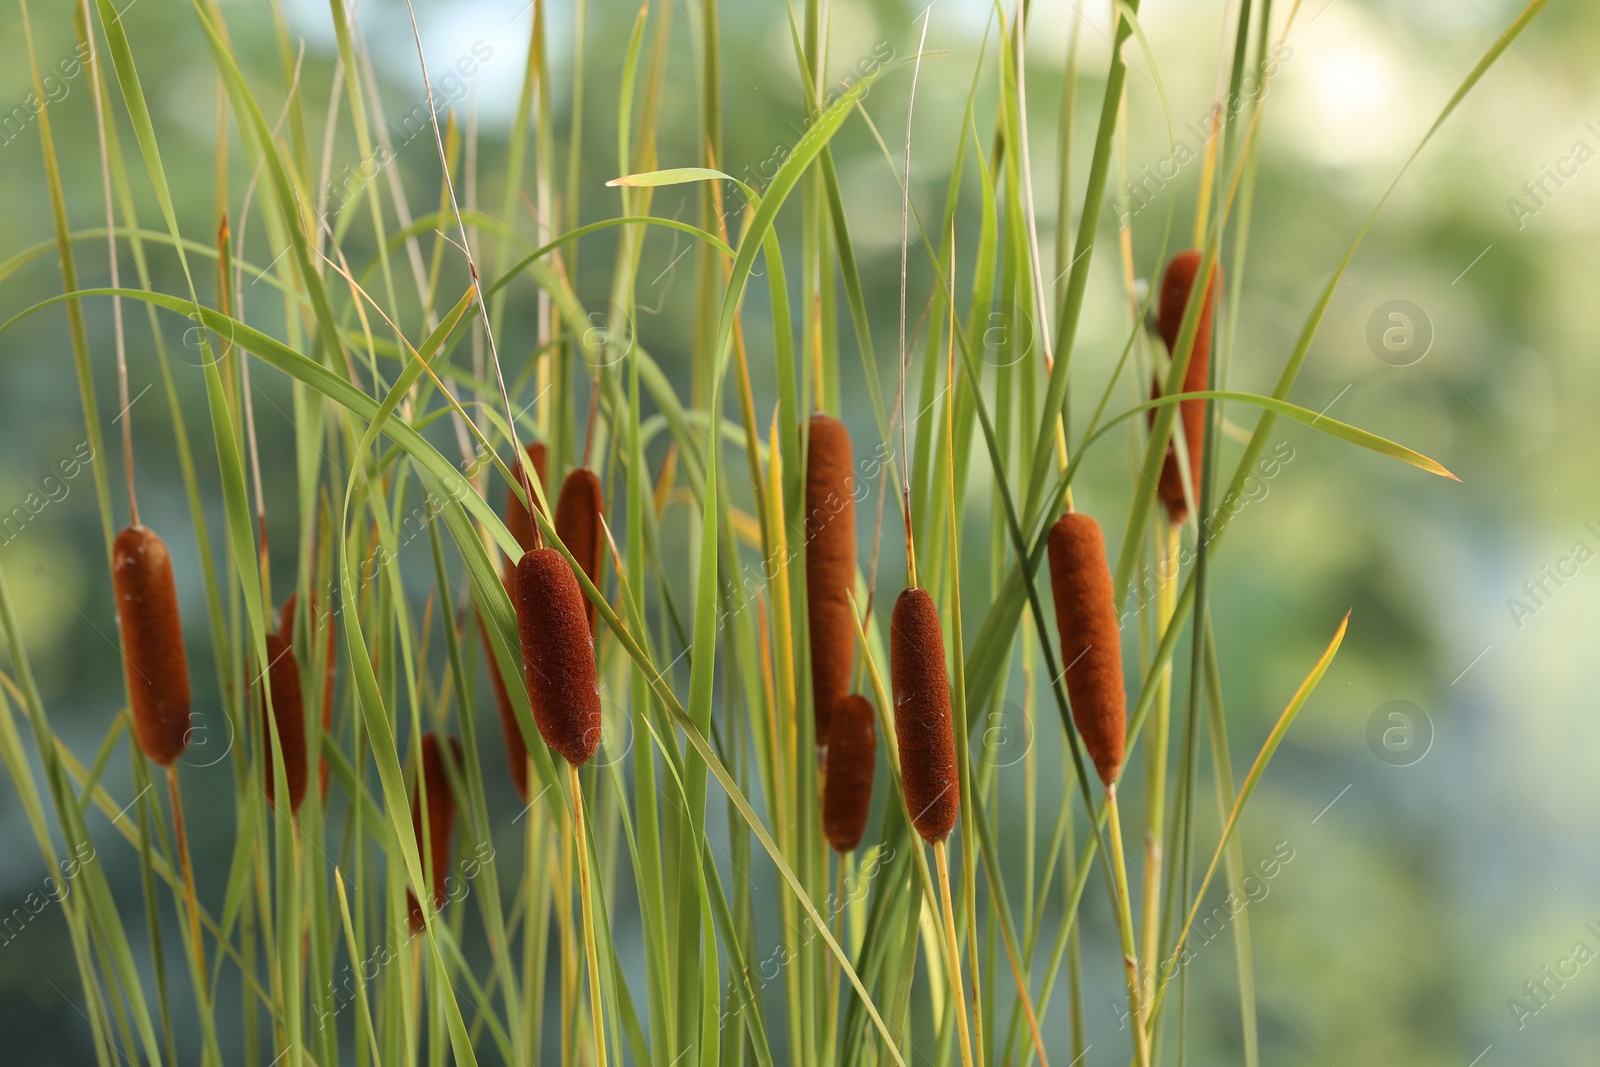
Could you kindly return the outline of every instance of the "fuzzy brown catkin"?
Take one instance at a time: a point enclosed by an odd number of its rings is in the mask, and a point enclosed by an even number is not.
[[[538,497],[526,486],[522,485],[523,461],[520,457],[511,467],[512,480],[507,489],[506,526],[524,552],[534,547],[535,539],[535,525],[531,514],[518,495],[518,491],[529,492],[535,506],[539,506]],[[525,453],[540,487],[546,484],[547,451],[545,445],[536,442],[526,445]]]
[[[877,734],[873,704],[863,696],[851,693],[834,706],[831,714],[823,798],[823,828],[830,843],[837,852],[846,853],[855,850],[863,837],[870,809],[874,780]]]
[[[897,599],[891,619],[891,674],[903,788],[911,821],[924,840],[932,844],[946,839],[954,827],[961,808],[949,685],[941,623],[932,597],[923,589],[914,587],[904,590]]]
[[[1109,787],[1117,780],[1123,762],[1126,730],[1126,705],[1118,623],[1114,604],[1113,585],[1100,526],[1090,515],[1071,511],[1060,518],[1050,532],[1048,548],[1052,592],[1061,644],[1062,665],[1074,720],[1103,784]]]
[[[270,632],[265,639],[267,664],[260,677],[260,700],[264,749],[267,754],[264,764],[264,790],[270,804],[276,805],[276,780],[271,747],[272,732],[266,718],[266,709],[270,693],[271,712],[281,750],[291,811],[296,811],[304,799],[307,786],[307,761],[303,698],[299,667],[291,645],[285,635]]]
[[[543,741],[575,767],[590,760],[600,743],[602,722],[594,647],[587,623],[584,597],[566,559],[556,549],[546,548],[527,552],[517,567],[514,599],[530,705]]]
[[[443,749],[434,733],[426,733],[421,740],[421,774],[412,799],[412,820],[420,858],[427,859],[422,853],[425,833],[431,860],[428,876],[435,910],[442,908],[446,899],[446,881],[450,865],[450,851],[455,815],[455,800],[451,791]],[[425,916],[413,892],[408,888],[408,920],[412,932],[420,932],[425,924]],[[449,740],[452,760],[459,771],[462,764],[463,754],[460,741],[453,737]],[[421,793],[424,785],[427,793],[427,824],[424,828]]]
[[[527,800],[527,747],[511,701],[506,674],[502,673],[491,644],[485,620],[480,612],[478,616],[479,631],[484,644],[488,669],[505,746],[508,763],[514,786],[522,800]],[[507,559],[502,581],[508,597],[515,606],[516,575],[518,559]]]
[[[1175,353],[1181,326],[1202,258],[1200,251],[1186,250],[1174,256],[1164,273],[1160,293],[1158,325],[1170,355]],[[1216,265],[1204,297],[1190,359],[1186,369],[1181,392],[1203,391],[1208,387],[1213,311],[1221,280],[1221,267]],[[1197,499],[1199,494],[1204,442],[1205,400],[1184,400],[1179,406],[1190,471],[1190,484]],[[1173,524],[1182,523],[1188,514],[1176,447],[1169,443],[1158,485],[1158,494]],[[1161,389],[1158,381],[1154,394],[1160,396]]]
[[[322,732],[325,736],[331,730],[333,701],[335,693],[335,630],[331,619],[322,621],[318,613],[316,597],[313,592],[310,601],[311,630],[314,634],[320,625],[326,625],[325,651],[325,672],[322,699]],[[297,605],[297,592],[291,592],[280,609],[278,629],[285,641],[292,645]],[[319,789],[321,797],[326,798],[330,772],[326,758],[319,758]]]
[[[556,505],[555,525],[557,534],[589,580],[598,587],[604,546],[604,530],[602,526],[603,496],[599,479],[590,468],[580,467],[571,471],[564,481]],[[597,621],[597,606],[585,597],[586,615],[591,635],[595,633]]]
[[[150,528],[134,524],[122,530],[114,540],[112,559],[113,581],[135,737],[147,758],[167,768],[187,749],[190,726],[190,690],[185,647],[172,563],[165,542]]]
[[[817,745],[828,743],[831,711],[849,692],[854,662],[856,635],[854,608],[850,599],[856,571],[856,523],[851,438],[842,422],[818,412],[810,418],[805,484],[806,581],[815,735]]]

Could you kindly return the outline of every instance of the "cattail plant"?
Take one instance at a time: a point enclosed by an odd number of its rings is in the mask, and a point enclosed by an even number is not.
[[[112,574],[135,737],[146,756],[161,767],[170,767],[187,748],[191,724],[189,675],[172,561],[165,543],[152,529],[135,523],[120,531],[113,544]]]
[[[574,821],[574,839],[577,855],[597,1061],[603,1067],[606,1061],[598,958],[590,896],[589,869],[579,768],[593,756],[601,741],[602,722],[594,644],[588,624],[585,598],[567,560],[556,549],[540,547],[528,551],[517,566],[513,599],[516,611],[527,686],[534,720],[545,743],[567,762]]]
[[[1090,515],[1068,510],[1051,528],[1048,544],[1050,579],[1059,633],[1063,670],[1074,722],[1104,787],[1119,927],[1123,937],[1125,968],[1132,1016],[1137,1020],[1134,1046],[1138,1064],[1150,1063],[1149,1044],[1143,1028],[1143,1001],[1134,946],[1131,899],[1128,886],[1116,786],[1125,757],[1126,707],[1119,631],[1112,581],[1101,527]]]
[[[324,654],[325,668],[322,691],[322,733],[325,738],[331,729],[336,677],[336,629],[330,622],[324,623],[326,631]],[[297,607],[297,592],[291,592],[280,609],[277,632],[292,649]],[[319,757],[319,793],[326,799],[330,770],[326,757]],[[310,616],[310,631],[314,635],[320,625],[316,597],[313,592],[309,602]]]
[[[533,493],[530,485],[526,481],[524,459],[520,456],[511,468],[511,480],[508,484],[505,517],[505,525],[524,552],[536,546],[536,533],[533,517],[518,492],[519,487],[529,494],[533,505],[543,510],[538,494]],[[527,464],[541,488],[546,485],[547,449],[543,443],[533,442],[525,445],[524,452]],[[516,561],[508,561],[507,570],[509,585],[509,575]]]
[[[1113,587],[1101,527],[1090,515],[1074,511],[1064,514],[1051,528],[1048,544],[1051,588],[1059,632],[1064,677],[1075,723],[1104,787],[1114,786],[1123,765],[1126,728],[1126,703],[1118,621],[1114,604]]]
[[[943,632],[936,605],[929,592],[912,584],[898,596],[890,621],[890,666],[902,784],[909,819],[919,836],[933,847],[940,886],[948,973],[957,998],[956,1012],[961,1038],[963,1063],[971,1067],[972,1053],[960,980],[960,966],[946,844],[960,813],[959,778]]]
[[[303,695],[299,667],[288,633],[280,630],[268,633],[265,639],[267,661],[257,678],[260,698],[264,760],[263,788],[268,801],[276,807],[276,777],[272,742],[274,724],[283,759],[285,782],[289,791],[290,811],[297,811],[305,796],[308,777]],[[271,725],[267,718],[269,705],[271,710]]]
[[[525,553],[516,570],[514,596],[526,680],[534,720],[544,741],[575,768],[589,761],[600,744],[602,723],[594,645],[588,630],[585,599],[566,559],[554,548],[538,548]]]
[[[420,768],[412,799],[412,819],[419,855],[426,861],[431,859],[427,873],[434,911],[441,909],[446,901],[446,882],[451,862],[451,844],[457,808],[445,762],[445,747],[434,732],[427,732],[420,739]],[[408,888],[407,893],[409,927],[413,933],[421,932],[426,925],[426,914],[414,893]],[[459,739],[449,737],[449,757],[458,771],[463,765],[463,751]],[[424,791],[426,795],[426,817],[424,817]]]
[[[899,301],[899,367],[897,401],[901,442],[901,517],[905,534],[908,583],[895,602],[890,621],[890,671],[902,789],[910,820],[918,835],[933,847],[942,914],[944,963],[953,998],[963,1067],[974,1067],[973,1044],[969,1027],[946,842],[960,814],[961,796],[949,677],[945,656],[943,629],[934,597],[918,582],[905,402],[910,348],[906,335],[912,128],[912,108],[908,106],[905,139],[905,169],[902,174],[902,211]],[[949,457],[954,446],[952,392],[957,382],[949,369],[945,402],[945,450]],[[953,368],[954,314],[953,273],[948,310],[952,346],[946,357],[947,368]],[[952,585],[958,582],[955,523],[951,524]],[[912,79],[912,101],[920,65],[920,58]],[[955,508],[953,486],[949,501],[953,518]],[[958,639],[954,654],[963,655]],[[954,464],[947,468],[954,479]]]
[[[496,659],[485,622],[479,613],[477,623],[485,652],[489,676],[505,747],[507,762],[515,790],[525,803],[528,797],[528,771],[526,743],[516,717],[506,680]],[[537,534],[531,513],[518,494],[518,487],[531,494],[531,483],[526,480],[523,458],[519,458],[511,467],[512,480],[508,483],[505,519],[507,528],[525,553],[537,545]],[[544,443],[533,442],[525,446],[523,453],[542,489],[546,481],[547,453]],[[515,598],[516,560],[507,559],[505,567],[504,580],[508,596]],[[532,495],[533,506],[543,509],[537,495]]]
[[[876,759],[877,735],[874,708],[868,699],[858,694],[848,694],[833,707],[827,741],[828,760],[826,766],[822,816],[824,832],[833,848],[841,854],[856,850],[864,833],[871,804]]]
[[[134,737],[146,757],[165,769],[173,829],[184,886],[183,902],[188,921],[191,959],[195,974],[204,977],[206,969],[198,896],[176,762],[189,745],[191,729],[191,695],[184,635],[171,556],[163,539],[141,522],[137,493],[127,358],[120,297],[113,301],[113,326],[124,465],[130,524],[119,532],[112,544],[111,567]],[[119,286],[119,253],[112,225],[112,184],[106,136],[107,110],[101,91],[93,99],[107,217],[108,260],[112,287]],[[36,87],[42,89],[33,55],[26,7],[22,15]],[[88,355],[78,331],[74,333],[74,350],[81,367],[88,367]],[[86,414],[92,411],[90,376],[80,371]],[[64,255],[64,283],[73,289],[71,254]],[[88,44],[92,30],[85,19],[79,26],[80,46]],[[56,216],[59,227],[64,196],[52,178],[58,200]],[[57,166],[46,136],[49,171]],[[98,66],[90,60],[91,77],[99,78]],[[208,1003],[208,994],[196,991],[200,1004]],[[102,512],[109,530],[109,511]]]
[[[919,834],[928,844],[941,845],[955,827],[960,809],[960,793],[943,630],[934,600],[926,590],[912,586],[899,595],[891,616],[890,655],[896,734],[899,749],[902,779],[909,819]]]
[[[1176,254],[1167,266],[1161,284],[1157,325],[1171,355],[1176,355],[1180,329],[1202,260],[1201,252],[1191,249]],[[1214,304],[1221,286],[1221,264],[1214,266],[1211,282],[1207,285],[1198,317],[1198,325],[1182,386],[1182,392],[1203,392],[1208,386]],[[1192,492],[1198,500],[1203,462],[1205,400],[1182,400],[1179,405]],[[1166,453],[1158,485],[1158,495],[1173,525],[1181,525],[1189,514],[1176,445],[1172,443]],[[1154,391],[1158,397],[1162,391],[1159,380]]]
[[[1146,987],[1153,985],[1155,956],[1159,949],[1159,888],[1163,863],[1162,832],[1166,814],[1166,772],[1170,727],[1171,668],[1159,674],[1156,707],[1148,733],[1146,803],[1150,832],[1146,834],[1144,921]],[[1175,433],[1164,454],[1156,491],[1167,520],[1164,529],[1157,532],[1156,625],[1162,629],[1171,624],[1177,585],[1181,529],[1189,513],[1190,496],[1185,493],[1184,465],[1180,462]],[[1170,357],[1177,355],[1182,325],[1203,259],[1201,252],[1191,249],[1175,254],[1164,272],[1159,292],[1157,325]],[[1216,265],[1198,311],[1194,337],[1181,388],[1184,393],[1208,388],[1214,307],[1221,280],[1221,264]],[[1187,463],[1189,494],[1198,503],[1204,466],[1206,401],[1197,399],[1181,401],[1178,416]],[[1158,377],[1152,395],[1160,397],[1164,383]],[[1157,412],[1149,412],[1152,423]]]
[[[112,576],[135,739],[145,756],[165,769],[189,919],[196,967],[203,967],[198,900],[183,813],[176,763],[189,744],[191,725],[191,693],[174,572],[166,544],[154,531],[138,522],[137,502],[133,499],[131,440],[125,437],[128,458],[129,489],[134,521],[113,540]]]
[[[586,467],[577,467],[570,472],[564,481],[556,504],[555,525],[557,534],[590,582],[598,587],[604,548],[604,529],[602,523],[604,501],[600,482],[595,472]],[[595,635],[598,616],[597,606],[585,598],[585,612],[591,636]]]
[[[831,711],[849,692],[855,652],[855,626],[851,599],[856,569],[856,525],[851,438],[843,423],[819,411],[810,417],[805,482],[806,587],[815,736],[818,746],[829,744]]]

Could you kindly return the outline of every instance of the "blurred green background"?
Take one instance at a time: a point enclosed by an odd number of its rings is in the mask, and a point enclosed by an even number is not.
[[[1600,954],[1595,633],[1600,629],[1600,424],[1593,412],[1600,385],[1600,88],[1595,71],[1600,7],[1553,4],[1466,100],[1399,185],[1341,284],[1291,400],[1422,450],[1461,477],[1450,483],[1280,422],[1275,475],[1262,481],[1216,561],[1214,607],[1236,769],[1242,769],[1347,609],[1354,611],[1342,654],[1273,762],[1243,826],[1245,860],[1290,856],[1251,908],[1264,1064],[1494,1065],[1591,1062],[1600,1033],[1600,965],[1562,965],[1580,942]],[[1233,363],[1233,388],[1269,390],[1318,294],[1369,212],[1461,79],[1521,8],[1502,0],[1314,0],[1301,9],[1265,115],[1252,235]],[[24,507],[27,519],[0,529],[0,553],[53,720],[80,757],[91,758],[123,693],[112,608],[64,312],[57,306],[0,333],[0,521]],[[217,78],[187,4],[134,0],[126,15],[187,236],[209,244],[216,230]],[[478,124],[480,204],[498,206],[505,131],[525,64],[530,13],[519,0],[417,6],[435,88]],[[801,107],[784,6],[767,1],[722,9],[727,171],[753,175],[800,136]],[[0,938],[0,1023],[6,1064],[80,1063],[90,1055],[64,923],[49,910]],[[197,695],[214,693],[190,526],[142,309],[129,309],[129,357],[142,509],[163,522],[180,565]],[[941,203],[988,7],[946,0],[933,7],[918,105],[912,193],[926,215]],[[18,8],[0,10],[0,260],[51,239],[49,205]],[[853,118],[834,145],[882,354],[894,348],[899,216],[898,181],[865,123]],[[1180,137],[1210,109],[1231,4],[1146,0],[1141,11]],[[615,92],[633,5],[603,0],[590,4],[582,218],[615,215]],[[425,105],[404,5],[373,1],[361,8],[413,209],[431,210],[439,176],[431,134],[407,140],[393,128]],[[1073,5],[1037,5],[1030,33],[1029,99],[1044,263],[1055,263],[1054,131]],[[686,394],[692,261],[670,237],[650,238],[637,329]],[[51,111],[73,230],[92,230],[104,219],[91,100],[80,79],[64,76]],[[1238,1013],[1230,938],[1191,964],[1189,1063],[1238,1063]],[[1123,1063],[1120,969],[1104,900],[1090,891],[1084,909],[1090,1063]],[[915,51],[918,6],[835,4],[830,74]],[[1112,241],[1098,248],[1075,365],[1090,396],[1119,354],[1129,326]],[[658,143],[662,167],[692,160],[696,134],[697,13],[680,3]],[[0,790],[0,918],[24,906],[47,876],[14,793]],[[1131,46],[1129,170],[1136,174],[1172,153],[1154,71]],[[306,41],[301,78],[319,138],[335,52],[325,5],[284,0],[283,14]],[[1115,436],[1088,463],[1078,499],[1120,539],[1131,467]],[[85,305],[116,507],[121,465],[109,303]],[[232,0],[221,5],[247,70],[260,86],[281,84],[265,3]],[[196,777],[191,821],[203,888],[233,829],[224,774],[213,792]],[[1090,136],[1107,54],[1108,4],[1085,7],[1078,128]],[[0,319],[61,291],[53,249],[0,279]],[[286,381],[262,371],[255,411],[268,460],[293,447]],[[54,1],[30,7],[41,64],[73,55],[70,5]],[[903,130],[908,78],[902,71],[872,89],[865,106],[891,146]],[[1136,272],[1157,274],[1167,202],[1159,199],[1133,218]],[[112,832],[96,835],[139,932],[136,857]],[[603,234],[584,246],[577,291],[598,305],[608,292],[611,246]],[[843,391],[860,455],[877,443],[852,354]],[[1172,248],[1187,243],[1200,166],[1179,168]],[[988,536],[988,470],[974,462],[967,537]],[[195,442],[207,440],[200,374],[178,363]],[[525,303],[508,318],[511,358],[527,355],[534,311]],[[84,285],[106,284],[103,243],[77,246]],[[694,193],[664,189],[654,212],[694,219]],[[292,502],[293,467],[269,461],[266,493]],[[1045,775],[1058,775],[1054,715],[1038,730]],[[571,45],[571,8],[551,10],[558,64]],[[251,176],[235,142],[229,203],[236,211]],[[285,569],[298,521],[291,511],[274,517]],[[157,256],[157,289],[183,291],[174,259]],[[246,312],[275,323],[275,298],[245,292]],[[207,736],[185,762],[219,759],[230,739]],[[129,158],[147,226],[159,219],[135,159]],[[933,274],[913,253],[909,285],[919,301]],[[437,72],[470,54],[475,73],[442,84]],[[557,143],[567,139],[568,85],[555,99]],[[981,564],[962,580],[977,605],[988,578]],[[1052,1010],[1052,1042],[1065,1032],[1064,982]],[[772,398],[771,369],[755,362],[757,398]],[[119,754],[106,780],[126,794],[129,769]],[[1074,202],[1079,202],[1087,149],[1073,155]],[[992,120],[993,90],[979,91],[979,130]],[[886,551],[883,585],[899,580],[898,548]],[[183,322],[168,316],[168,341],[183,356]],[[1205,834],[1216,830],[1208,783],[1202,789]],[[261,264],[274,255],[258,233],[250,247]],[[1236,405],[1229,415],[1248,429],[1256,415]],[[201,485],[217,486],[202,447]]]

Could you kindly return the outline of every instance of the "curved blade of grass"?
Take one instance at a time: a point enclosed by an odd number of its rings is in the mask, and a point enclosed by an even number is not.
[[[1270,732],[1244,780],[1229,812],[1221,832],[1215,852],[1194,895],[1194,902],[1184,923],[1180,929],[1171,954],[1163,963],[1162,969],[1169,976],[1162,980],[1151,1015],[1155,1017],[1173,971],[1169,970],[1182,952],[1206,892],[1236,828],[1245,807],[1259,783],[1269,761],[1306,702],[1315,690],[1338,652],[1347,631],[1350,615],[1347,610],[1329,644],[1321,654]]]
[[[1272,396],[1229,390],[1201,390],[1190,392],[1176,393],[1135,405],[1115,416],[1086,439],[1075,458],[1073,467],[1090,445],[1102,437],[1117,424],[1141,412],[1174,405],[1185,400],[1204,399],[1230,400],[1261,408],[1270,413],[1287,417],[1335,438],[1401,461],[1427,472],[1459,482],[1459,478],[1438,462],[1418,452],[1378,435]],[[1069,481],[1072,472],[1070,466],[1063,479]]]
[[[621,176],[606,182],[608,187],[659,187],[703,181],[726,181],[736,185],[750,197],[755,193],[749,186],[724,172],[712,168],[686,167],[659,170]]]

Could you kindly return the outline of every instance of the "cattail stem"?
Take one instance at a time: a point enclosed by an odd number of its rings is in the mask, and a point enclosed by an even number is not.
[[[911,497],[908,474],[903,485],[903,522],[905,531],[908,586],[914,588],[918,587],[918,582],[911,507]]]
[[[598,412],[598,400],[600,388],[600,371],[598,367],[591,383],[591,393],[586,422],[584,442],[581,461],[579,466],[587,468],[590,464],[594,434]]]
[[[826,1024],[822,1031],[826,1045],[824,1062],[831,1065],[834,1061],[836,1051],[832,1036],[836,1033],[839,998],[838,992],[840,975],[836,956],[830,952],[826,954],[825,986],[827,999],[827,1013]],[[835,943],[844,946],[844,928],[846,869],[851,860],[851,852],[838,855],[833,904],[835,911],[833,918]]]
[[[112,300],[114,334],[117,365],[125,467],[130,513],[130,524],[139,526],[140,520],[135,485],[125,338],[121,299],[118,295]],[[101,165],[107,236],[110,286],[114,289],[120,288],[119,260],[115,232],[115,220],[104,108],[100,93],[96,90],[92,95]],[[85,27],[89,26],[84,8]],[[91,57],[92,66],[98,57]]]
[[[198,900],[183,811],[177,771],[175,767],[169,766],[166,770],[174,830],[185,891],[185,902],[197,972],[203,982],[205,977],[205,954],[202,940]]]
[[[596,1067],[607,1067],[598,952],[591,903],[590,874],[587,851],[584,810],[578,766],[568,763],[569,783],[572,795],[574,819],[574,842],[576,847],[583,932],[589,980]]]
[[[1132,911],[1115,784],[1106,786],[1107,833],[1111,852],[1119,932],[1122,944],[1129,1001],[1129,1013],[1133,1023],[1135,1061],[1138,1067],[1150,1067],[1150,1054],[1148,1036],[1144,1023],[1144,1011],[1140,985],[1140,974],[1132,922]]]
[[[957,1023],[963,1067],[973,1067],[973,1052],[966,1011],[966,1007],[957,939],[946,842],[940,839],[933,844],[940,893],[946,951],[947,976]]]
[[[897,403],[901,414],[900,432],[901,436],[903,507],[907,550],[908,586],[917,587],[909,475],[909,459],[907,421],[904,416],[909,353],[906,334],[907,275],[908,269],[910,179],[911,162],[912,120],[921,60],[931,14],[925,14],[913,70],[907,116],[904,160],[902,171],[902,236],[899,300],[899,383]]]
[[[1166,802],[1166,773],[1170,731],[1171,667],[1169,663],[1157,680],[1156,704],[1151,721],[1147,749],[1147,818],[1143,929],[1145,970],[1144,987],[1146,998],[1153,996],[1156,978],[1156,962],[1159,956],[1160,918],[1160,894]],[[1156,577],[1156,621],[1157,639],[1164,635],[1174,616],[1181,526],[1168,523],[1162,533],[1162,551]]]
[[[954,412],[957,396],[954,356],[956,330],[954,274],[951,270],[949,278],[946,366],[946,389],[945,404],[947,474],[949,478],[948,504],[950,563],[949,577],[954,627],[953,645],[956,658],[956,685],[962,684],[960,598],[960,559],[958,533],[960,528],[955,480],[955,431]],[[962,873],[968,942],[975,954],[977,943],[976,912],[976,889],[972,858],[976,843],[974,827],[969,819],[961,826],[964,843]],[[972,969],[972,1033],[979,1067],[984,1067],[984,1040],[980,970],[975,964]],[[951,261],[955,262],[955,229],[952,221],[949,237]],[[962,736],[965,741],[965,704],[963,700]],[[966,776],[969,793],[973,786],[969,767]]]
[[[901,458],[902,508],[906,539],[908,587],[918,587],[913,528],[910,477],[910,455],[908,445],[908,421],[905,416],[909,352],[906,330],[907,308],[907,269],[912,127],[912,119],[922,56],[931,14],[926,10],[914,64],[908,103],[904,161],[902,172],[903,181],[901,262],[899,300],[899,369],[896,407],[898,412],[901,443]],[[931,291],[923,313],[924,318],[933,307],[934,295]],[[923,320],[919,320],[917,329],[920,334]]]
[[[270,600],[269,558],[263,486],[262,481],[249,371],[249,360],[246,356],[239,361],[242,401],[245,415],[246,431],[253,481],[259,539],[259,563],[262,586],[266,599]]]

